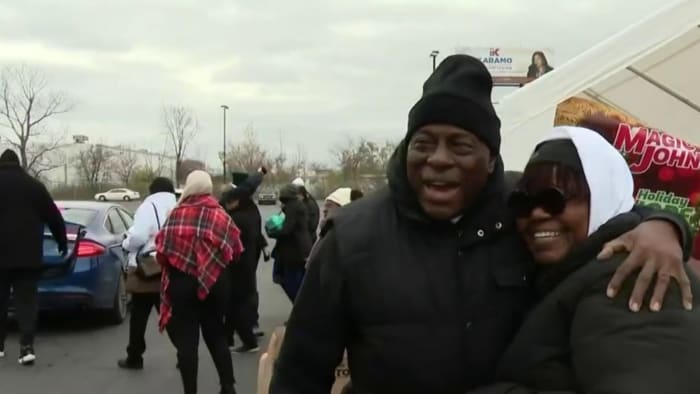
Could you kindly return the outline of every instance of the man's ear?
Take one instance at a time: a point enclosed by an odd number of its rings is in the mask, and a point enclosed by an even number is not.
[[[497,156],[490,155],[488,169],[489,174],[492,174],[495,169],[496,162],[497,158]]]

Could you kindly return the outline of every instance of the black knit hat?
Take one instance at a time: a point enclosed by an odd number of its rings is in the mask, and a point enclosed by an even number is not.
[[[471,132],[481,139],[490,149],[494,154],[499,152],[501,139],[500,132],[500,121],[496,113],[491,100],[493,82],[490,74],[482,62],[474,57],[466,55],[452,55],[443,60],[437,68],[424,84],[422,98],[414,105],[409,114],[407,142],[419,128],[429,124],[449,124]]]
[[[239,186],[246,180],[248,179],[249,175],[248,173],[242,172],[233,172],[232,175],[232,181],[234,185]]]
[[[19,165],[20,161],[18,156],[14,151],[10,149],[6,149],[0,156],[0,163],[4,163],[14,165]]]

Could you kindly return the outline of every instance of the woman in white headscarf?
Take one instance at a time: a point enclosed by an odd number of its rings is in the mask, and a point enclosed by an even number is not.
[[[679,289],[673,288],[667,295],[670,299],[660,311],[660,305],[652,305],[653,310],[630,311],[626,303],[633,286],[633,278],[625,283],[621,290],[626,296],[611,299],[604,295],[607,284],[627,254],[618,254],[602,265],[596,256],[605,243],[633,228],[641,221],[640,215],[632,211],[634,186],[629,167],[620,153],[595,131],[576,127],[557,127],[537,146],[509,202],[516,217],[518,230],[538,265],[536,284],[539,296],[538,302],[504,354],[496,374],[497,381],[506,382],[476,390],[471,394],[532,393],[576,393],[595,394],[686,393],[697,392],[700,382],[696,361],[700,350],[700,310],[683,310]],[[694,293],[700,291],[696,276],[690,275]]]

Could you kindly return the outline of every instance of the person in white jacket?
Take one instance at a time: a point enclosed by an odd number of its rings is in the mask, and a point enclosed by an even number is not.
[[[129,342],[127,349],[127,357],[118,361],[118,366],[123,369],[138,370],[143,368],[143,355],[146,349],[145,334],[149,317],[152,309],[158,311],[160,304],[160,277],[149,279],[138,278],[136,273],[137,263],[137,256],[150,253],[155,250],[155,236],[166,220],[170,212],[177,204],[173,182],[169,178],[160,177],[153,180],[149,188],[149,195],[136,210],[133,225],[129,229],[121,247],[128,252],[127,283],[136,282],[137,286],[127,286],[132,294],[130,323]]]

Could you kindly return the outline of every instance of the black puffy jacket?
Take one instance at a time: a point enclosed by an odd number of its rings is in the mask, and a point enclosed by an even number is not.
[[[537,289],[542,298],[526,320],[504,354],[498,368],[497,379],[503,382],[472,391],[468,394],[542,394],[565,393],[604,394],[608,393],[623,394],[692,393],[700,388],[700,376],[697,372],[696,360],[700,350],[700,302],[695,301],[695,309],[690,312],[683,309],[678,286],[670,286],[662,311],[652,312],[645,308],[637,313],[630,313],[627,303],[636,278],[632,277],[625,282],[618,297],[610,300],[605,294],[606,285],[627,254],[618,254],[605,262],[598,261],[596,256],[604,243],[633,228],[641,221],[638,213],[632,212],[617,216],[601,227],[574,251],[568,258],[556,265],[546,267],[536,275]],[[700,282],[694,274],[689,272],[693,293],[700,293]]]
[[[354,393],[367,394],[399,393],[406,394],[464,393],[466,389],[489,381],[501,354],[519,325],[529,304],[531,292],[528,276],[533,266],[524,247],[516,235],[505,207],[502,165],[495,172],[478,204],[457,223],[432,221],[425,216],[408,184],[405,174],[405,157],[400,147],[390,164],[389,174],[390,190],[380,191],[341,209],[333,220],[332,228],[316,246],[310,258],[310,267],[290,318],[270,390],[271,394],[327,394],[334,380],[334,370],[341,360],[345,347],[348,351]]]

